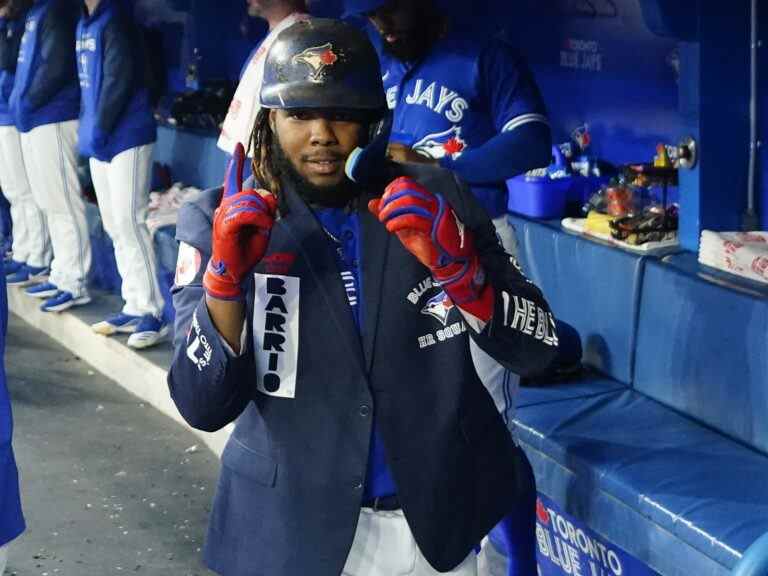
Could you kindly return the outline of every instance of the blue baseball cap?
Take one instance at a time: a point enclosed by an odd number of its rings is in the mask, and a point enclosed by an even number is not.
[[[343,17],[347,17],[364,14],[380,8],[386,4],[387,0],[344,0],[344,10]]]

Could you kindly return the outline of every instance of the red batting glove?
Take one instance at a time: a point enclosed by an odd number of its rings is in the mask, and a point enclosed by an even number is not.
[[[224,300],[239,300],[243,298],[240,284],[247,273],[255,267],[265,254],[276,212],[277,204],[276,197],[267,191],[250,189],[242,190],[243,170],[245,154],[242,144],[237,144],[233,157],[228,167],[221,204],[214,213],[212,238],[212,253],[203,278],[203,286],[208,296]]]
[[[467,229],[441,195],[434,194],[410,177],[400,177],[388,185],[381,199],[374,199],[369,202],[369,209],[386,227],[389,232],[396,234],[406,249],[431,270],[433,277],[455,304],[485,322],[489,321],[493,312],[493,289],[487,282],[476,251],[472,231]]]

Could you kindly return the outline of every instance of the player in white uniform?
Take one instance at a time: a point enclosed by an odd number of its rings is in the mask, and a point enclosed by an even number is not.
[[[44,215],[36,204],[28,181],[23,158],[19,133],[15,126],[8,102],[13,87],[20,42],[24,30],[25,18],[30,2],[26,0],[11,0],[0,4],[0,83],[0,186],[9,202],[13,227],[12,258],[5,261],[5,273],[12,284],[23,285],[33,276],[47,275],[52,254],[49,235]]]
[[[82,155],[90,159],[91,173],[104,227],[113,241],[117,266],[122,279],[122,294],[125,304],[122,310],[93,325],[94,331],[101,334],[129,333],[128,346],[135,348],[146,348],[158,342],[168,331],[162,317],[164,304],[157,277],[157,266],[152,242],[146,225],[153,144],[156,138],[156,129],[145,80],[143,49],[136,25],[119,0],[85,0],[86,10],[77,27],[77,50],[81,100],[81,111],[79,131],[79,148]]]
[[[308,18],[306,0],[248,0],[248,16],[263,18],[269,23],[269,33],[252,52],[242,70],[239,84],[232,100],[217,144],[219,148],[231,155],[238,143],[250,142],[251,132],[260,107],[258,99],[263,76],[265,55],[279,33],[298,20]]]
[[[69,0],[36,0],[27,14],[24,33],[19,51],[15,81],[10,98],[10,108],[21,137],[22,150],[28,178],[37,204],[46,215],[54,253],[49,281],[41,289],[44,294],[36,294],[33,287],[26,291],[32,295],[47,297],[41,308],[52,313],[90,302],[85,280],[91,264],[91,251],[85,214],[85,207],[77,174],[77,135],[80,98],[75,57],[75,30],[79,16],[79,7]]]

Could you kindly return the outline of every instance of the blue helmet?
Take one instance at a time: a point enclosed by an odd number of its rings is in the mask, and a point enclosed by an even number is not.
[[[339,20],[312,18],[295,23],[280,33],[267,53],[260,96],[261,107],[282,109],[301,108],[329,108],[361,110],[383,113],[386,109],[386,100],[380,73],[380,66],[377,54],[365,34],[356,28]]]

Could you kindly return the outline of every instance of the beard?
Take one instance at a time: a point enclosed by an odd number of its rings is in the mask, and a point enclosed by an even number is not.
[[[339,208],[347,206],[351,201],[360,195],[361,189],[357,184],[350,181],[345,174],[338,184],[326,186],[319,186],[312,183],[301,175],[290,160],[285,154],[275,133],[271,149],[272,162],[274,167],[274,173],[291,186],[304,201],[311,205],[333,208]]]
[[[411,31],[405,40],[401,40],[393,44],[389,43],[382,37],[382,45],[385,52],[404,62],[413,62],[425,56],[442,34],[445,26],[444,19],[436,18],[434,6],[431,2],[422,1],[414,3],[413,9],[415,13],[413,20],[422,23],[418,28]]]
[[[406,41],[399,41],[395,43],[389,43],[384,40],[382,44],[384,51],[400,61],[405,62],[413,62],[418,60],[428,52],[434,42],[434,38],[427,34],[415,34]]]

